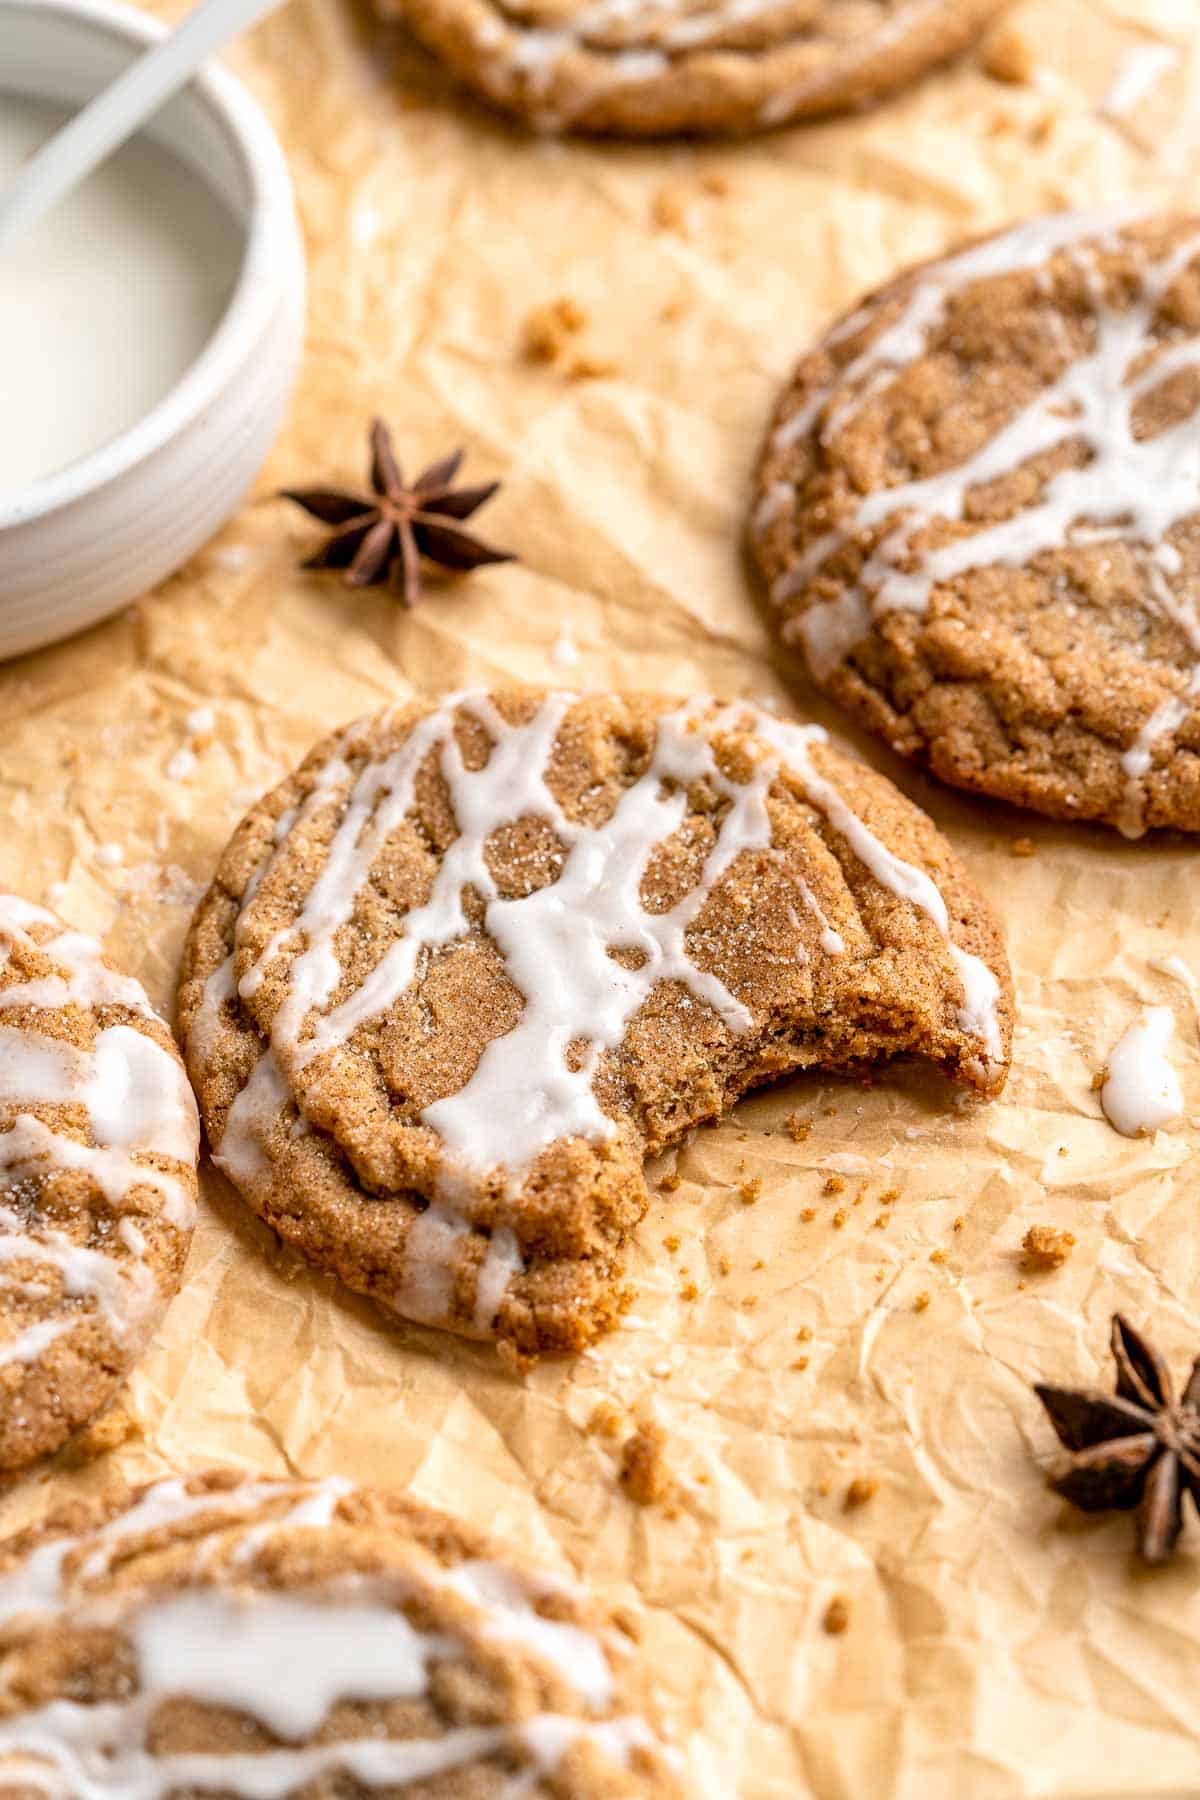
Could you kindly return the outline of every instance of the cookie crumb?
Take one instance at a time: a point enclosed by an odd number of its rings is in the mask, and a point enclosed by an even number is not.
[[[830,1175],[825,1179],[822,1190],[823,1194],[830,1197],[838,1195],[845,1191],[846,1183],[842,1176],[836,1173]]]
[[[666,1433],[660,1425],[651,1421],[639,1425],[623,1447],[619,1477],[620,1484],[627,1497],[637,1505],[648,1506],[661,1502],[670,1491],[672,1485],[665,1458]]]
[[[531,360],[549,363],[557,361],[565,353],[571,338],[583,329],[587,322],[587,315],[578,303],[568,297],[561,297],[530,311],[525,320],[523,330],[524,353]]]
[[[730,1275],[732,1264],[728,1255],[723,1254],[719,1257],[718,1264],[719,1272],[724,1276]]]
[[[811,1120],[803,1118],[796,1112],[792,1112],[787,1118],[785,1122],[787,1130],[793,1141],[800,1143],[808,1139],[812,1130]]]
[[[1073,1233],[1045,1225],[1034,1225],[1026,1232],[1022,1242],[1022,1268],[1030,1272],[1047,1272],[1061,1267],[1068,1259],[1077,1241]]]
[[[806,1223],[810,1223],[814,1221],[817,1215],[815,1208],[806,1208],[801,1211],[800,1218],[801,1222]]]
[[[1036,853],[1036,845],[1033,840],[1027,837],[1013,839],[1010,845],[1011,854],[1018,858],[1032,858]]]
[[[985,72],[994,79],[1011,84],[1027,84],[1033,77],[1036,65],[1033,45],[1027,36],[1013,25],[1002,27],[990,35],[983,48],[982,63]]]
[[[952,1229],[955,1233],[959,1233],[964,1229],[965,1221],[964,1216],[960,1215],[955,1217],[952,1224]]]
[[[931,1302],[931,1296],[928,1291],[922,1291],[916,1297],[913,1303],[913,1310],[918,1313],[924,1312],[929,1306]]]
[[[893,1204],[899,1200],[900,1196],[899,1190],[895,1187],[885,1190],[880,1196],[880,1204],[886,1206]]]
[[[945,1249],[937,1248],[931,1252],[929,1261],[937,1266],[945,1263],[947,1259]]]
[[[693,1302],[699,1298],[699,1289],[694,1280],[688,1280],[680,1288],[680,1298],[687,1302]]]
[[[738,1197],[743,1205],[752,1205],[760,1199],[763,1187],[762,1177],[755,1177],[742,1182],[738,1189]]]
[[[839,1230],[844,1228],[848,1218],[848,1212],[843,1208],[839,1208],[833,1215],[832,1220],[832,1224],[834,1228]]]
[[[828,1635],[841,1635],[847,1630],[850,1620],[849,1603],[845,1596],[838,1594],[832,1597],[825,1609],[821,1619],[822,1628]]]
[[[661,1177],[658,1183],[658,1192],[669,1193],[676,1191],[681,1184],[681,1178],[677,1172],[669,1172]]]
[[[811,1342],[814,1334],[810,1325],[803,1325],[795,1332],[796,1340],[800,1342]]]
[[[143,1434],[141,1423],[118,1401],[71,1440],[61,1453],[60,1462],[64,1468],[78,1468],[114,1451],[132,1440],[140,1438]]]
[[[652,216],[654,224],[662,230],[682,230],[686,220],[686,208],[683,198],[678,189],[665,187],[658,190],[652,201]]]
[[[611,1438],[616,1436],[620,1428],[622,1420],[622,1412],[610,1401],[601,1401],[594,1408],[588,1421],[587,1429],[590,1434]]]
[[[664,1239],[664,1246],[668,1252],[673,1255],[677,1253],[681,1246],[681,1239],[676,1235],[671,1235]]]
[[[567,368],[567,376],[573,380],[599,380],[613,378],[621,372],[619,366],[615,361],[587,354],[581,354],[573,359]]]
[[[844,1499],[844,1508],[848,1511],[857,1509],[865,1505],[875,1496],[879,1489],[879,1482],[875,1478],[860,1476],[854,1478],[848,1485]]]
[[[801,1371],[807,1370],[810,1360],[808,1356],[800,1356],[793,1361],[791,1365],[792,1370]]]
[[[1091,1091],[1098,1092],[1106,1085],[1109,1079],[1109,1072],[1107,1064],[1099,1070],[1095,1072],[1091,1080]]]

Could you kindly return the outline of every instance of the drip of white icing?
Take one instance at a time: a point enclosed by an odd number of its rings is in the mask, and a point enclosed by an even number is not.
[[[820,928],[819,944],[828,955],[844,955],[845,945],[842,936],[830,924],[820,904],[808,883],[800,877],[796,883],[805,906],[816,919]]]
[[[1119,218],[1066,215],[1028,222],[921,275],[898,318],[835,378],[849,396],[831,413],[832,383],[818,388],[774,436],[779,450],[807,435],[825,412],[821,436],[828,443],[888,378],[915,360],[944,318],[949,298],[977,279],[1032,267],[1059,249],[1074,249],[1091,282],[1096,300],[1096,339],[1090,354],[1067,362],[1061,373],[971,457],[947,471],[865,495],[848,524],[819,538],[775,586],[778,603],[804,590],[831,555],[853,534],[895,521],[861,569],[858,584],[807,608],[796,623],[815,675],[825,680],[888,611],[925,612],[936,586],[983,567],[1022,567],[1046,551],[1077,542],[1129,542],[1135,547],[1157,604],[1185,635],[1196,661],[1184,693],[1170,696],[1146,719],[1122,761],[1128,781],[1121,827],[1131,836],[1144,830],[1144,783],[1157,749],[1189,716],[1200,689],[1200,617],[1169,579],[1182,565],[1166,534],[1200,509],[1200,438],[1191,417],[1148,438],[1134,435],[1137,404],[1179,372],[1200,368],[1200,337],[1165,347],[1134,375],[1156,307],[1174,282],[1200,252],[1200,236],[1167,254],[1144,278],[1140,301],[1120,313],[1105,306],[1091,258],[1110,243]],[[931,519],[967,526],[972,493],[1062,445],[1083,444],[1088,460],[1047,480],[1038,499],[1006,520],[966,529],[937,548],[920,550],[915,539]]]
[[[450,1641],[418,1632],[399,1610],[338,1597],[326,1601],[289,1593],[188,1589],[143,1608],[129,1626],[144,1684],[162,1692],[185,1694],[210,1705],[231,1707],[249,1713],[283,1739],[299,1740],[316,1732],[333,1704],[344,1697],[362,1701],[418,1697],[427,1690],[429,1659],[448,1653]]]
[[[671,1757],[640,1717],[595,1718],[614,1702],[612,1670],[600,1641],[578,1626],[540,1616],[533,1604],[538,1584],[501,1564],[469,1560],[447,1571],[432,1568],[419,1578],[468,1602],[467,1632],[529,1649],[578,1694],[590,1711],[581,1717],[542,1713],[510,1726],[450,1729],[437,1739],[358,1738],[291,1747],[320,1731],[336,1703],[420,1697],[429,1691],[431,1664],[461,1658],[464,1646],[456,1630],[428,1634],[412,1626],[400,1607],[412,1583],[400,1575],[348,1576],[314,1593],[198,1585],[150,1597],[134,1610],[90,1587],[129,1540],[205,1513],[236,1526],[249,1519],[235,1561],[242,1565],[274,1532],[329,1528],[347,1484],[248,1483],[228,1493],[189,1495],[178,1479],[151,1488],[133,1509],[83,1539],[68,1537],[42,1545],[0,1581],[0,1620],[27,1617],[116,1626],[131,1642],[138,1670],[138,1688],[125,1700],[86,1705],[62,1699],[0,1721],[0,1776],[70,1800],[161,1800],[186,1788],[219,1788],[247,1800],[273,1800],[322,1775],[347,1774],[366,1786],[403,1785],[504,1752],[532,1763],[534,1772],[551,1776],[571,1746],[589,1739],[616,1763],[626,1764],[635,1747]],[[176,1695],[249,1715],[284,1742],[254,1753],[154,1754],[148,1747],[149,1728],[162,1702]],[[281,1516],[254,1524],[255,1507],[278,1496],[293,1502]]]
[[[154,1757],[140,1743],[150,1722],[151,1708],[143,1702],[111,1703],[89,1707],[58,1700],[14,1725],[0,1723],[0,1772],[55,1800],[165,1800],[184,1791],[225,1791],[245,1800],[283,1800],[322,1776],[348,1775],[368,1788],[406,1786],[507,1751],[525,1749],[539,1774],[552,1775],[568,1748],[584,1739],[594,1741],[611,1761],[627,1764],[634,1749],[655,1747],[645,1722],[635,1716],[594,1723],[545,1713],[513,1727],[459,1727],[436,1739],[381,1740],[366,1738],[321,1744],[298,1750],[278,1748],[252,1753],[182,1753]]]
[[[1169,1007],[1146,1008],[1125,1032],[1109,1055],[1106,1079],[1099,1096],[1106,1116],[1117,1131],[1128,1137],[1149,1135],[1181,1114],[1184,1105],[1179,1080],[1165,1053],[1173,1031],[1173,1018]]]
[[[51,1344],[73,1328],[76,1321],[69,1317],[47,1319],[25,1328],[14,1338],[0,1345],[0,1366],[16,1361],[30,1362],[40,1357]]]
[[[483,1636],[525,1645],[554,1667],[593,1708],[600,1711],[613,1704],[613,1674],[604,1651],[594,1636],[577,1626],[545,1618],[530,1605],[528,1583],[503,1564],[471,1559],[460,1564],[444,1577],[444,1585],[463,1595],[481,1612]]]
[[[958,1014],[960,1029],[980,1041],[987,1061],[998,1062],[1004,1053],[998,1010],[1001,989],[995,975],[985,962],[954,943],[945,899],[929,875],[887,849],[828,781],[818,775],[810,760],[809,745],[824,735],[767,717],[757,722],[758,734],[780,750],[785,766],[799,778],[807,799],[823,813],[879,884],[923,913],[942,934],[963,989],[963,1001]]]
[[[146,1034],[128,1025],[106,1025],[86,1051],[28,1025],[0,1024],[0,1111],[12,1120],[0,1133],[0,1196],[59,1169],[85,1172],[118,1213],[135,1187],[155,1192],[163,1217],[181,1233],[191,1229],[194,1201],[182,1182],[146,1159],[156,1156],[176,1163],[193,1164],[198,1150],[198,1123],[194,1099],[176,1060]],[[120,1262],[108,1253],[75,1243],[67,1233],[44,1224],[22,1202],[21,1211],[0,1203],[0,1263],[26,1262],[58,1271],[62,1299],[83,1301],[101,1315],[115,1338],[137,1340],[158,1300],[158,1286],[145,1258],[146,1240],[130,1219],[120,1219],[115,1235],[131,1256]],[[11,945],[41,954],[55,965],[56,973],[6,985],[0,992],[3,1012],[119,1006],[144,1018],[153,1017],[140,985],[106,968],[98,944],[65,928],[50,914],[13,896],[0,896],[0,939],[11,967]],[[75,1310],[27,1325],[0,1346],[0,1364],[33,1360],[86,1316]],[[24,1109],[54,1106],[78,1111],[88,1124],[90,1143]],[[34,926],[49,932],[42,940],[30,935]]]
[[[941,933],[964,990],[959,1024],[980,1043],[980,1063],[1002,1057],[998,982],[986,964],[954,943],[945,901],[929,876],[889,851],[812,765],[809,749],[824,733],[779,722],[753,708],[734,705],[717,712],[715,728],[757,732],[768,751],[743,783],[721,772],[705,724],[705,703],[692,703],[660,719],[651,763],[601,826],[569,821],[545,783],[549,760],[573,696],[549,695],[527,723],[510,726],[485,695],[457,696],[420,722],[396,752],[365,765],[339,802],[338,787],[352,780],[344,756],[335,757],[296,816],[297,825],[332,804],[342,806],[323,866],[293,925],[278,932],[243,974],[236,991],[252,999],[279,957],[290,954],[285,992],[271,1023],[269,1047],[230,1110],[215,1160],[236,1182],[249,1188],[271,1176],[268,1145],[291,1105],[287,1072],[305,1070],[307,1087],[320,1093],[323,1074],[317,1059],[340,1051],[357,1029],[392,1008],[412,983],[426,955],[469,934],[461,896],[470,887],[485,901],[484,923],[525,1003],[515,1026],[488,1044],[465,1087],[423,1110],[446,1149],[439,1191],[410,1227],[397,1310],[418,1321],[442,1324],[451,1314],[461,1241],[468,1232],[471,1177],[500,1173],[515,1187],[544,1148],[567,1137],[605,1139],[615,1128],[593,1093],[597,1066],[660,981],[678,982],[737,1034],[753,1023],[744,1005],[688,954],[687,935],[716,886],[743,852],[772,849],[767,793],[784,765],[881,884],[925,914]],[[419,767],[437,753],[459,832],[445,853],[427,902],[407,913],[402,932],[356,990],[330,1005],[343,979],[335,942],[382,847],[411,808]],[[684,821],[688,785],[703,778],[728,805],[693,889],[666,913],[645,910],[640,891],[652,855]],[[563,849],[557,879],[525,896],[505,899],[497,890],[485,856],[490,835],[517,818],[548,820]],[[522,1258],[513,1232],[493,1230],[477,1281],[474,1329],[486,1337]],[[232,958],[210,976],[194,1028],[193,1050],[211,1044],[220,1008],[235,992]],[[483,723],[493,744],[483,768],[467,768],[453,727],[459,709]],[[802,878],[798,899],[816,917],[825,954],[841,955],[845,947]],[[616,949],[637,952],[633,969],[613,959]],[[277,849],[255,875],[265,881]]]

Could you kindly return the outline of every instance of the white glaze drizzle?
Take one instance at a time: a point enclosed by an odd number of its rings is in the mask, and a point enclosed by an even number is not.
[[[110,1024],[97,1032],[88,1051],[25,1024],[0,1023],[0,1111],[12,1120],[0,1133],[0,1265],[22,1263],[57,1272],[63,1301],[82,1302],[51,1318],[34,1320],[0,1345],[0,1365],[32,1361],[91,1312],[100,1314],[115,1339],[137,1345],[160,1299],[157,1282],[145,1259],[146,1241],[131,1219],[120,1219],[114,1235],[128,1256],[120,1258],[76,1242],[67,1233],[38,1219],[35,1181],[56,1170],[80,1170],[96,1185],[117,1214],[133,1188],[155,1193],[162,1217],[182,1234],[191,1230],[195,1204],[184,1183],[145,1160],[149,1155],[191,1165],[198,1152],[198,1123],[193,1095],[176,1060],[148,1036],[127,1024]],[[34,1012],[118,1006],[144,1019],[153,1017],[141,985],[106,968],[96,942],[64,927],[53,915],[14,896],[0,896],[0,945],[8,968],[13,945],[37,951],[55,964],[56,972],[0,988],[0,1021],[20,1007]],[[65,1107],[87,1120],[91,1144],[24,1108]],[[48,935],[32,936],[34,926]]]
[[[552,1774],[569,1747],[587,1738],[619,1765],[637,1748],[674,1758],[639,1715],[603,1717],[616,1696],[612,1671],[601,1641],[583,1628],[539,1614],[534,1601],[564,1584],[523,1575],[502,1564],[468,1560],[446,1571],[433,1561],[414,1575],[346,1576],[313,1592],[199,1585],[150,1596],[136,1608],[94,1587],[132,1539],[208,1514],[223,1528],[242,1527],[233,1560],[240,1567],[276,1533],[298,1529],[321,1531],[332,1526],[346,1483],[251,1482],[228,1493],[190,1495],[176,1478],[149,1490],[133,1509],[83,1539],[68,1537],[38,1547],[0,1582],[0,1619],[110,1625],[131,1640],[138,1671],[138,1688],[124,1700],[89,1706],[62,1699],[0,1721],[0,1778],[17,1778],[42,1793],[78,1800],[162,1800],[187,1786],[220,1788],[247,1800],[275,1800],[322,1774],[345,1772],[368,1786],[403,1785],[501,1753],[516,1757],[535,1774]],[[410,1624],[400,1605],[423,1586],[452,1591],[469,1608],[463,1632],[526,1648],[578,1694],[586,1709],[578,1716],[546,1712],[510,1726],[449,1729],[437,1738],[393,1740],[376,1736],[305,1746],[338,1702],[418,1698],[429,1692],[431,1665],[462,1657],[466,1644],[457,1627],[425,1633]],[[283,1742],[253,1753],[155,1754],[147,1748],[149,1726],[163,1701],[175,1695],[246,1713]],[[290,1502],[281,1516],[258,1521],[255,1509],[277,1497]]]
[[[1145,1008],[1120,1039],[1108,1056],[1106,1079],[1099,1095],[1104,1113],[1116,1130],[1127,1137],[1147,1136],[1179,1116],[1184,1108],[1179,1080],[1165,1053],[1173,1032],[1173,1015],[1168,1007]]]
[[[810,747],[825,738],[818,728],[787,725],[750,706],[692,702],[660,718],[651,762],[600,827],[568,820],[546,783],[549,761],[573,696],[551,693],[525,723],[510,725],[484,693],[454,697],[420,721],[395,752],[367,763],[352,781],[347,763],[352,729],[296,817],[296,827],[330,804],[340,809],[323,865],[292,926],[277,932],[237,983],[242,998],[253,998],[281,957],[291,956],[266,1051],[230,1111],[215,1160],[242,1187],[270,1179],[269,1144],[292,1101],[286,1072],[304,1071],[307,1093],[316,1093],[355,1030],[391,1009],[410,986],[428,953],[463,939],[470,929],[461,897],[471,887],[485,902],[484,924],[525,1004],[514,1028],[489,1042],[462,1090],[425,1108],[421,1120],[436,1130],[445,1149],[438,1191],[409,1229],[404,1280],[392,1303],[407,1317],[438,1325],[450,1317],[474,1178],[500,1178],[511,1195],[544,1148],[570,1136],[603,1141],[616,1129],[593,1092],[599,1058],[622,1041],[629,1022],[661,981],[677,982],[739,1035],[754,1023],[744,1005],[688,954],[687,935],[720,880],[744,851],[772,852],[767,794],[784,766],[880,883],[923,913],[942,934],[964,991],[959,1024],[980,1042],[979,1064],[1002,1058],[998,983],[984,963],[954,943],[944,898],[929,876],[887,849],[811,762]],[[335,942],[382,847],[411,809],[417,772],[431,753],[438,757],[459,831],[442,859],[429,899],[406,914],[402,932],[355,990],[335,1000],[343,978]],[[687,785],[703,778],[728,804],[695,886],[668,912],[647,912],[639,894],[652,854],[677,831],[687,811]],[[487,840],[501,827],[532,816],[552,825],[564,858],[555,880],[520,899],[501,896],[486,862]],[[492,1232],[476,1282],[474,1330],[486,1337],[522,1257],[513,1232]],[[756,732],[765,750],[746,782],[733,782],[720,770],[711,741],[712,731]],[[482,769],[467,768],[454,728],[458,710],[484,724],[493,747]],[[217,1012],[234,991],[232,962],[209,977],[199,1015],[200,1042],[210,1042]],[[798,900],[818,918],[821,947],[832,956],[845,951],[806,881],[798,881]],[[613,959],[615,949],[638,952],[632,970]]]
[[[1022,567],[1043,553],[1072,543],[1123,542],[1133,545],[1155,602],[1185,636],[1195,661],[1182,694],[1170,696],[1147,717],[1122,759],[1127,784],[1120,827],[1134,837],[1144,830],[1145,786],[1157,746],[1169,740],[1189,715],[1200,692],[1200,618],[1189,595],[1171,584],[1183,565],[1166,534],[1200,509],[1200,437],[1193,417],[1142,440],[1133,433],[1138,403],[1182,371],[1200,368],[1200,336],[1160,348],[1147,367],[1131,373],[1146,347],[1148,330],[1161,299],[1200,252],[1200,235],[1171,251],[1145,273],[1139,301],[1120,313],[1104,304],[1094,254],[1113,245],[1120,217],[1080,214],[1035,219],[920,274],[898,318],[834,379],[849,396],[830,411],[834,382],[822,386],[774,433],[774,448],[785,449],[821,423],[821,439],[828,444],[884,382],[915,360],[945,317],[948,301],[976,279],[1032,268],[1059,250],[1072,250],[1087,276],[1095,298],[1096,338],[1090,354],[1068,361],[1060,374],[973,455],[947,471],[865,495],[846,526],[823,534],[774,586],[777,603],[804,591],[831,555],[853,535],[895,521],[862,568],[857,584],[808,608],[795,623],[817,680],[825,680],[888,611],[925,612],[936,586],[982,567]],[[1064,469],[1045,484],[1038,499],[1003,522],[980,525],[932,549],[917,549],[915,538],[931,519],[964,524],[972,492],[1067,443],[1082,443],[1090,454],[1083,466]],[[863,324],[859,313],[828,340],[835,342]],[[761,535],[777,515],[773,509],[755,528]]]
[[[547,130],[562,127],[573,118],[572,96],[549,94],[558,67],[565,57],[586,53],[592,57],[588,84],[577,95],[574,108],[584,105],[602,79],[610,88],[652,81],[671,71],[676,58],[714,45],[714,40],[748,22],[779,12],[783,28],[761,53],[766,57],[796,55],[805,49],[805,36],[794,28],[783,0],[706,0],[703,5],[684,6],[680,0],[584,0],[573,16],[560,16],[553,25],[525,26],[509,16],[481,15],[473,29],[476,44],[494,64],[504,62],[514,85],[543,101],[536,123]],[[839,43],[836,64],[839,81],[851,78],[858,67],[874,63],[943,6],[945,0],[908,0],[897,16],[860,32],[861,43]],[[810,71],[769,97],[759,109],[759,123],[769,126],[781,123],[829,84],[828,66],[819,61]],[[615,45],[608,41],[615,31],[628,40],[635,31],[645,40],[657,35],[660,43],[638,41]]]

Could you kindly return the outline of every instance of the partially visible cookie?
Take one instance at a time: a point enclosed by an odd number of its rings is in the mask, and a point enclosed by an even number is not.
[[[14,1469],[57,1447],[106,1404],[143,1348],[177,1289],[194,1222],[199,1128],[195,1104],[170,1032],[152,1011],[139,983],[112,970],[95,941],[67,927],[51,913],[12,895],[0,897],[0,1470]]]
[[[1135,223],[1063,214],[1034,220],[899,278],[835,327],[799,367],[776,413],[760,466],[750,536],[788,642],[803,646],[816,682],[898,750],[952,783],[1063,818],[1102,820],[1133,836],[1154,825],[1200,831],[1200,220],[1160,219]]]
[[[387,1800],[682,1800],[677,1756],[664,1742],[631,1641],[604,1610],[562,1579],[527,1572],[478,1535],[411,1500],[355,1489],[343,1481],[270,1480],[231,1471],[165,1480],[103,1506],[78,1507],[0,1547],[0,1797],[111,1795],[133,1800],[200,1794],[243,1800],[288,1796],[368,1795]]]
[[[494,103],[540,127],[635,136],[744,132],[866,106],[910,83],[931,67],[960,53],[998,12],[1005,0],[517,0],[515,0],[378,0],[383,15],[401,18],[470,86]]]
[[[503,1342],[522,1354],[575,1351],[613,1322],[623,1302],[621,1247],[647,1205],[642,1159],[724,1112],[749,1087],[802,1068],[857,1069],[899,1056],[920,1056],[983,1095],[998,1092],[1008,1068],[1013,1001],[998,927],[932,824],[884,779],[828,747],[822,732],[777,722],[748,705],[514,691],[397,707],[329,738],[241,823],[194,918],[182,968],[178,1018],[214,1158],[257,1212],[304,1255],[408,1318]]]

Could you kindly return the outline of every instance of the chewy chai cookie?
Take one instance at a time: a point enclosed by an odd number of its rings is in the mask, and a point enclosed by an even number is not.
[[[297,1795],[437,1796],[441,1800],[683,1800],[678,1756],[663,1740],[631,1641],[608,1614],[564,1580],[523,1570],[475,1534],[411,1500],[355,1489],[347,1482],[268,1479],[230,1471],[165,1480],[107,1503],[75,1507],[0,1547],[0,1798],[111,1796],[116,1800],[165,1800],[185,1794],[251,1800]]]
[[[541,129],[654,137],[674,134],[746,132],[868,105],[912,82],[929,68],[963,51],[1006,0],[632,0],[400,0],[377,0],[384,16],[402,19],[470,88]]]
[[[178,1005],[185,1053],[216,1162],[258,1214],[306,1257],[410,1319],[501,1342],[519,1354],[577,1351],[614,1320],[622,1304],[621,1246],[647,1206],[642,1159],[724,1112],[749,1087],[802,1068],[858,1069],[904,1054],[923,1058],[982,1095],[999,1090],[1009,1065],[1013,994],[997,925],[932,824],[884,779],[829,747],[820,729],[785,725],[743,704],[512,691],[398,706],[330,737],[240,825],[192,922]]]
[[[112,969],[94,940],[67,927],[54,914],[12,895],[0,895],[0,1471],[13,1470],[54,1449],[108,1403],[152,1334],[177,1288],[194,1225],[199,1128],[196,1107],[173,1040],[137,982]]]
[[[760,462],[750,536],[787,641],[803,648],[816,683],[898,750],[951,783],[1062,818],[1101,820],[1135,837],[1151,826],[1200,830],[1200,218],[1129,221],[1061,214],[1036,219],[901,276],[835,327],[800,364],[778,409]]]

